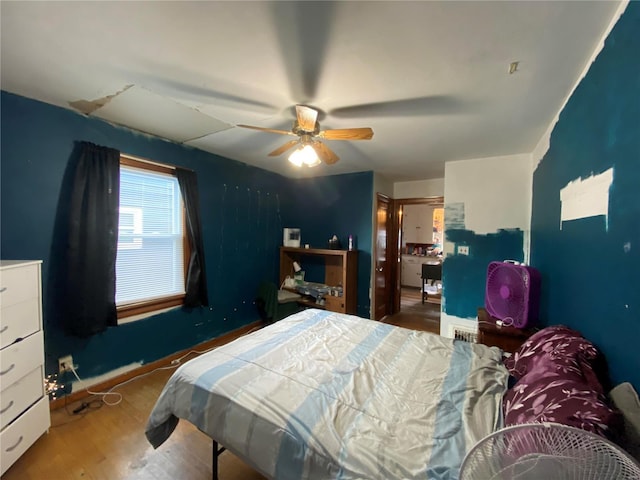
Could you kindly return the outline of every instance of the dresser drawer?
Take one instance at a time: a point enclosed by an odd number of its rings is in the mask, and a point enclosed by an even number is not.
[[[0,458],[1,470],[0,474],[4,474],[7,469],[49,428],[50,424],[48,398],[44,397],[34,405],[4,430],[0,434],[1,457]]]
[[[24,338],[31,334],[40,330],[40,298],[33,298],[22,302],[8,306],[3,306],[0,312],[0,348],[3,348],[20,338]]]
[[[39,298],[40,294],[39,264],[31,264],[12,268],[3,268],[0,272],[0,307],[4,308],[30,299]]]
[[[344,296],[339,297],[327,295],[324,297],[325,301],[325,309],[331,311],[341,313],[346,313],[346,309]]]
[[[35,334],[29,336],[23,340],[15,343],[7,347],[0,351],[0,390],[3,390],[30,372],[38,366],[44,364],[43,339],[43,333],[40,331]]]
[[[9,386],[0,393],[0,431],[36,401],[44,395],[43,372],[41,366],[38,366],[28,374]]]

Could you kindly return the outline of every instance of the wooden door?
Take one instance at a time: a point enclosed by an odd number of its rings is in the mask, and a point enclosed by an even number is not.
[[[374,319],[379,320],[388,314],[392,312],[393,306],[392,266],[389,260],[389,248],[392,244],[393,234],[391,217],[392,213],[392,203],[390,198],[377,192],[376,197],[375,244],[374,253],[375,260],[374,265]]]

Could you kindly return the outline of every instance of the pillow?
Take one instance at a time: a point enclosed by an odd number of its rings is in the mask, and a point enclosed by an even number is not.
[[[640,461],[640,400],[637,393],[629,382],[625,382],[618,385],[609,392],[609,396],[614,404],[620,411],[623,418],[624,426],[624,431],[618,443],[637,460]]]
[[[554,422],[579,428],[610,438],[614,438],[621,426],[622,420],[619,412],[609,407],[601,390],[592,388],[584,379],[582,374],[572,369],[566,370],[558,365],[551,357],[538,359],[528,372],[504,395],[505,426],[528,423]]]
[[[573,376],[577,375],[592,388],[602,395],[604,391],[598,374],[602,369],[601,365],[602,361],[600,354],[593,344],[584,338],[580,333],[565,326],[558,325],[545,328],[535,333],[511,356],[504,360],[505,365],[513,377],[520,379],[533,369],[541,361],[546,359],[550,361],[544,363],[545,367]]]

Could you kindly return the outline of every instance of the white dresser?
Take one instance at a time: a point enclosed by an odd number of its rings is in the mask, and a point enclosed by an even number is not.
[[[42,321],[41,284],[41,261],[1,260],[0,265],[0,421],[1,475],[50,427],[49,404],[44,385],[44,341]]]

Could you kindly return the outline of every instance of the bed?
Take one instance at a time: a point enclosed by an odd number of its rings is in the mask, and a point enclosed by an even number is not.
[[[576,331],[558,324],[538,330],[511,356],[504,358],[498,348],[455,340],[338,313],[309,308],[201,356],[180,367],[168,381],[150,415],[145,435],[156,449],[168,439],[180,419],[187,420],[213,439],[213,478],[217,478],[217,455],[226,448],[267,477],[274,479],[458,479],[464,456],[477,442],[503,426],[534,423],[557,423],[586,430],[614,441],[637,458],[640,453],[640,403],[630,384],[625,386],[617,400],[609,392],[605,360],[595,346]]]
[[[167,441],[180,419],[187,420],[213,439],[216,452],[218,444],[229,450],[267,477],[279,479],[397,479],[456,479],[465,453],[478,441],[501,426],[502,399],[507,387],[508,372],[503,364],[500,349],[445,338],[426,332],[419,332],[352,316],[309,308],[241,338],[188,362],[177,370],[168,381],[149,417],[146,436],[155,449]],[[214,478],[216,470],[214,451]]]

